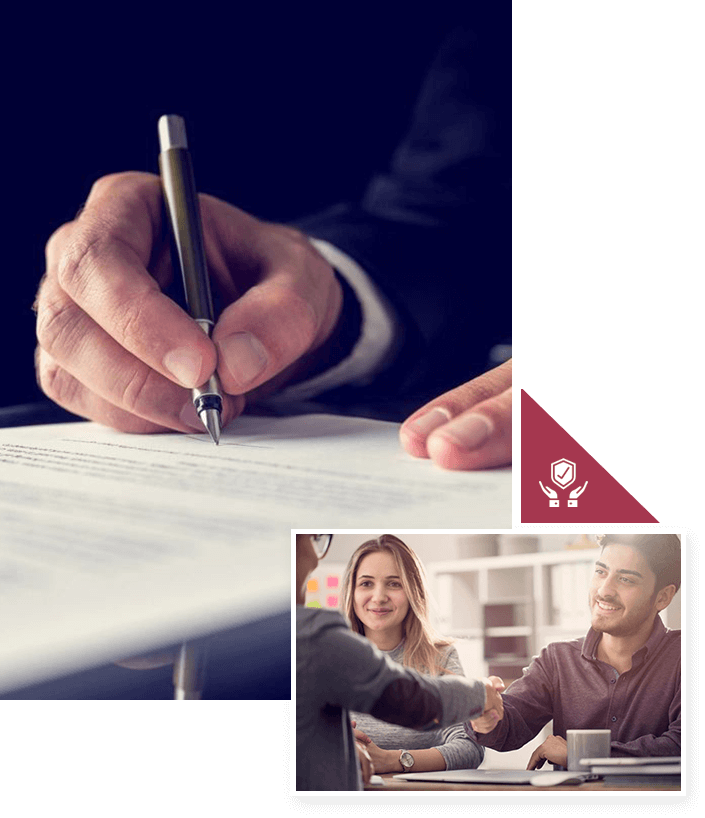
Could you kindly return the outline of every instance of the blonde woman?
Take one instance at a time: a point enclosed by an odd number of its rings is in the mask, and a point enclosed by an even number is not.
[[[413,551],[397,537],[388,534],[364,543],[354,552],[347,566],[343,581],[342,607],[353,631],[363,635],[391,660],[422,673],[434,676],[447,674],[464,675],[457,653],[450,640],[441,638],[433,632],[428,620],[426,587],[423,567]],[[420,732],[384,722],[366,714],[351,713],[357,740],[365,744],[377,773],[404,772],[477,768],[484,758],[484,750],[467,733],[461,723],[442,730]]]

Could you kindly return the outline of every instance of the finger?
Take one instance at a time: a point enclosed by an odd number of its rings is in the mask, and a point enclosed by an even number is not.
[[[512,394],[510,389],[497,396],[481,403],[432,432],[426,442],[428,454],[432,461],[441,468],[453,470],[469,470],[498,467],[511,463],[512,455],[512,435],[511,428],[512,406]]]
[[[62,368],[44,351],[38,346],[36,354],[36,366],[38,382],[45,394],[56,403],[75,414],[126,433],[141,434],[175,431],[205,433],[205,429],[197,414],[190,397],[183,407],[178,420],[172,422],[170,418],[167,425],[153,422],[118,407],[94,393],[66,370]],[[244,406],[244,400],[230,397],[227,402],[227,413],[224,412],[224,426],[234,417],[240,414]]]
[[[504,364],[446,393],[418,410],[405,421],[400,430],[401,443],[412,456],[431,458],[440,467],[450,469],[469,469],[490,468],[511,463],[511,360]]]
[[[496,725],[496,720],[490,718],[486,716],[482,716],[476,720],[471,721],[471,726],[476,732],[484,734],[492,731]]]
[[[545,761],[542,755],[542,746],[533,751],[531,756],[529,762],[527,766],[527,770],[538,769],[542,767]]]
[[[505,689],[505,685],[503,681],[500,677],[494,676],[490,676],[489,679],[496,691],[502,691]]]
[[[149,398],[150,390],[145,388],[140,392],[140,400],[144,400],[148,408],[142,414],[136,414],[134,405],[130,410],[121,408],[90,389],[65,369],[38,345],[35,356],[37,381],[44,394],[60,406],[75,414],[121,431],[136,434],[147,434],[172,431],[205,433],[205,429],[196,412],[189,392],[182,390],[185,396],[176,400],[174,416],[160,411],[160,398]],[[244,410],[244,399],[226,396],[223,415],[223,427]],[[175,386],[166,381],[170,388]]]
[[[77,379],[57,364],[45,351],[38,347],[35,358],[38,382],[44,393],[57,404],[75,414],[125,432],[139,434],[172,431],[165,426],[153,423],[120,409],[89,390]]]
[[[45,364],[39,368],[40,384],[47,395],[61,405],[75,413],[126,431],[157,431],[151,427],[184,431],[203,430],[192,406],[191,393],[153,370],[122,347],[105,332],[62,291],[55,280],[50,278],[43,284],[37,318],[37,334],[41,349],[46,353]],[[224,401],[223,426],[242,410],[242,399],[226,397]],[[115,409],[138,418],[148,424],[128,422]]]
[[[250,289],[238,300],[223,311],[214,330],[213,339],[218,349],[218,370],[224,389],[231,394],[240,394],[254,389],[275,377],[302,356],[320,346],[331,333],[339,316],[342,303],[342,291],[330,266],[302,235],[290,235],[286,228],[267,226],[267,231],[272,237],[273,247],[268,249],[269,256],[262,259],[261,281]],[[282,240],[283,229],[287,234]]]
[[[502,704],[497,693],[488,699],[486,703],[486,711],[488,714],[493,713],[499,718],[502,711]]]
[[[104,177],[93,186],[85,207],[77,222],[51,239],[47,246],[47,269],[73,301],[83,310],[112,338],[150,368],[176,383],[189,388],[202,384],[212,373],[216,365],[215,347],[198,325],[179,307],[161,291],[157,282],[147,269],[156,247],[161,241],[161,194],[158,177],[133,173]]]
[[[357,744],[358,752],[358,757],[360,761],[361,771],[364,783],[369,783],[371,777],[374,772],[374,766],[371,758],[368,752],[364,746],[360,744]]]

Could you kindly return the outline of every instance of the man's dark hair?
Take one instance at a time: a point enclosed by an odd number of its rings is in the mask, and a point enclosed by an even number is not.
[[[679,535],[670,534],[652,535],[645,534],[609,534],[597,536],[598,545],[602,548],[611,544],[620,544],[625,545],[639,552],[646,560],[656,579],[656,592],[671,584],[676,586],[676,592],[680,588],[681,580],[681,547]]]

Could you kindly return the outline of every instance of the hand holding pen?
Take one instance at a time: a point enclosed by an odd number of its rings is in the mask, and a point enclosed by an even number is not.
[[[105,177],[96,182],[78,218],[56,230],[46,247],[47,268],[36,301],[38,346],[36,360],[40,386],[50,398],[74,413],[127,432],[204,431],[189,391],[202,386],[217,372],[222,392],[222,426],[241,413],[247,393],[265,388],[272,389],[305,372],[316,353],[331,336],[341,311],[342,291],[331,267],[299,231],[285,226],[265,223],[218,199],[203,194],[199,196],[206,259],[211,286],[225,305],[209,337],[199,324],[162,291],[176,274],[171,263],[168,232],[163,223],[163,195],[159,177],[141,173],[124,173]]]
[[[242,412],[246,396],[276,390],[323,364],[341,313],[342,291],[332,268],[301,232],[289,227],[263,222],[216,198],[201,193],[199,199],[209,280],[224,307],[209,337],[202,327],[163,292],[176,274],[170,259],[168,232],[163,223],[163,197],[159,177],[142,173],[124,173],[103,177],[94,184],[78,218],[55,231],[46,246],[46,270],[36,300],[38,345],[35,358],[39,385],[50,398],[73,413],[127,432],[204,431],[189,391],[203,386],[217,373],[222,393],[222,427]],[[430,458],[442,468],[467,469],[494,467],[511,462],[511,363],[506,363],[442,395],[415,411],[401,427],[401,443],[410,455]]]

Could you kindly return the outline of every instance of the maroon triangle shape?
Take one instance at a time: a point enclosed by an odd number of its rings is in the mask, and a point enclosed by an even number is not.
[[[650,513],[547,413],[525,391],[521,389],[521,523],[606,523],[625,524],[658,522]]]

